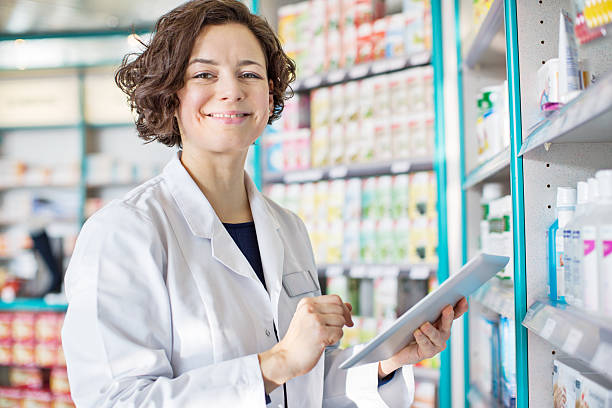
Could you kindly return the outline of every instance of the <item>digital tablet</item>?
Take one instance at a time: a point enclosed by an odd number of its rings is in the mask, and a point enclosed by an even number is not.
[[[341,364],[340,368],[346,369],[355,366],[385,360],[414,340],[413,332],[426,322],[435,322],[440,316],[442,309],[449,304],[454,305],[463,297],[467,297],[501,270],[509,261],[508,257],[481,253],[466,264],[459,272],[451,276],[436,289],[430,293],[402,315],[388,328],[366,344],[364,348],[353,355]]]

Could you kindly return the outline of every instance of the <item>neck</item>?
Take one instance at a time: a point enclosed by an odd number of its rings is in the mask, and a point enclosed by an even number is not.
[[[239,223],[253,221],[244,179],[244,164],[247,154],[233,155],[211,154],[207,152],[200,152],[187,148],[181,154],[181,162],[207,199],[222,222],[227,223]]]

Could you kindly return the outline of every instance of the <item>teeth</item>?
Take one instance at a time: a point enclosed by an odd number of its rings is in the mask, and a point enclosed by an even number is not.
[[[217,118],[233,118],[242,117],[246,116],[246,114],[210,114],[209,116]]]

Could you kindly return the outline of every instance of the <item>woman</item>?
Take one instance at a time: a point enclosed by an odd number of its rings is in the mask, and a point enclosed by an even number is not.
[[[232,407],[409,406],[414,392],[411,364],[440,352],[448,338],[453,318],[468,309],[464,299],[454,310],[449,305],[436,325],[427,324],[415,333],[416,341],[386,361],[345,370],[336,367],[356,350],[333,348],[341,337],[343,325],[352,326],[351,307],[335,295],[321,296],[316,277],[316,269],[306,230],[300,219],[260,194],[243,170],[247,151],[269,123],[280,116],[285,89],[294,76],[295,68],[267,23],[235,0],[193,0],[161,17],[150,45],[133,60],[125,59],[115,78],[138,114],[137,128],[141,138],[183,147],[159,175],[99,211],[87,221],[80,235],[65,279],[69,305],[63,330],[63,340],[73,398],[78,406],[181,407]]]

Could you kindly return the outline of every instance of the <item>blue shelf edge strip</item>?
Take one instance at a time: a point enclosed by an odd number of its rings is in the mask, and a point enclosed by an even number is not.
[[[441,283],[449,277],[448,260],[447,208],[446,195],[447,182],[446,169],[445,133],[444,122],[444,91],[443,50],[441,0],[431,0],[432,29],[433,39],[432,59],[434,75],[435,136],[436,148],[434,166],[436,172],[438,196],[437,204],[438,208],[438,232],[439,236],[438,255],[438,279]],[[440,408],[451,408],[451,349],[449,340],[449,346],[441,354],[440,382],[438,399]]]
[[[0,311],[64,311],[68,308],[66,304],[50,304],[39,298],[35,298],[31,299],[27,298],[18,298],[11,302],[6,302],[0,301]]]
[[[521,150],[522,140],[522,128],[520,88],[519,52],[518,35],[517,5],[516,0],[504,0],[507,72],[510,115],[511,155],[510,166],[513,209],[514,275],[515,320],[521,323],[527,311],[525,240],[524,192],[523,165],[522,158],[517,154]],[[515,324],[516,342],[516,375],[517,393],[516,408],[529,408],[529,383],[527,329],[520,324]]]

